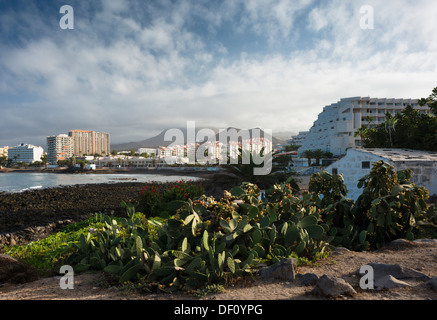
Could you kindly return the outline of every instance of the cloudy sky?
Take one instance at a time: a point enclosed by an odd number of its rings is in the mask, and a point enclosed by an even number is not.
[[[345,97],[362,96],[397,98],[426,98],[437,85],[437,1],[431,0],[199,0],[117,0],[65,1],[0,0],[0,146],[30,143],[45,146],[45,136],[68,132],[72,129],[85,129],[111,133],[112,143],[142,140],[152,136],[167,128],[184,127],[188,121],[195,121],[199,127],[229,127],[271,129],[275,132],[308,130],[324,107]],[[74,9],[74,29],[60,29],[61,7],[67,3]]]

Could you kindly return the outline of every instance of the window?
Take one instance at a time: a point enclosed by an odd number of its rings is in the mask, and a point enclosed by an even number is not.
[[[333,168],[332,171],[332,175],[338,175],[338,169],[337,168]]]
[[[363,161],[362,164],[362,169],[369,169],[370,167],[370,161]]]

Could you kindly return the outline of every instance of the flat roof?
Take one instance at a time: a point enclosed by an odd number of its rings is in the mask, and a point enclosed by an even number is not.
[[[431,151],[415,150],[409,149],[387,148],[370,148],[364,149],[352,149],[354,150],[366,153],[370,153],[374,155],[389,159],[394,162],[399,161],[437,161],[437,152]]]

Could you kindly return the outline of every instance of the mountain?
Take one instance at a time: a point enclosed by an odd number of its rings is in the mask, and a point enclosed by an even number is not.
[[[172,141],[165,141],[165,135],[168,130],[164,130],[156,136],[140,141],[115,144],[111,145],[111,150],[121,151],[132,150],[136,150],[139,148],[157,148],[161,146],[167,146],[174,142]],[[285,144],[287,142],[284,140],[276,137],[272,137],[273,145],[281,144]],[[207,128],[213,131],[216,137],[216,141],[219,141],[219,134],[220,130],[216,128]],[[186,143],[187,137],[187,128],[180,128],[179,130],[183,133],[184,139],[184,143]],[[238,131],[241,129],[229,127],[225,130],[236,129],[238,133]],[[196,134],[203,128],[196,128]],[[249,129],[250,135],[252,135],[252,131],[255,129]],[[261,129],[261,137],[265,134]],[[202,141],[206,141],[206,139]]]
[[[165,135],[168,130],[164,130],[156,136],[140,141],[132,142],[116,144],[111,145],[111,150],[121,151],[132,150],[136,150],[139,148],[157,148],[161,146],[167,146],[174,142],[172,141],[165,141]],[[187,128],[177,128],[182,132],[185,139],[185,144],[187,137]],[[214,131],[214,135],[220,130],[213,128],[208,128]],[[201,128],[196,128],[196,135]]]
[[[291,131],[284,131],[282,132],[275,132],[275,137],[282,140],[286,140],[284,141],[291,139],[291,137],[297,135],[298,133]]]
[[[273,146],[280,144],[286,144],[286,141],[282,139],[272,136],[272,142]],[[248,130],[251,137],[252,137],[253,133],[253,130],[260,130],[260,137],[264,137],[265,134],[264,131],[258,128],[254,128],[256,129],[250,129]],[[237,134],[238,133],[240,129],[232,127],[228,127],[226,130],[228,131],[233,129],[237,130]],[[219,141],[220,133],[217,133],[216,136],[216,141]],[[229,137],[228,140],[229,142]]]

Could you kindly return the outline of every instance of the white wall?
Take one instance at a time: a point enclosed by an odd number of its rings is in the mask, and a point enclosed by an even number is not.
[[[324,170],[330,173],[334,173],[331,171],[336,168],[339,174],[342,174],[348,191],[347,197],[356,200],[363,191],[357,187],[359,180],[365,175],[369,174],[374,162],[382,160],[393,165],[396,171],[407,169],[411,169],[413,172],[412,181],[419,186],[423,186],[428,190],[430,195],[434,195],[437,194],[437,161],[398,161],[394,162],[386,158],[355,149],[349,149],[347,155],[338,161],[332,164]],[[368,160],[370,163],[370,169],[363,169],[361,163]]]
[[[359,152],[358,150],[354,149],[349,149],[346,156],[326,168],[325,171],[332,173],[332,169],[336,168],[339,175],[342,174],[348,191],[347,197],[356,200],[362,192],[362,189],[358,189],[357,184],[358,186],[359,179],[368,174],[369,174],[373,163],[383,159],[382,158],[368,153]],[[370,161],[370,169],[362,169],[362,161]]]

